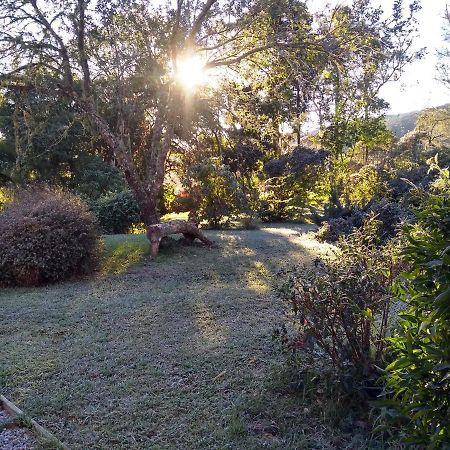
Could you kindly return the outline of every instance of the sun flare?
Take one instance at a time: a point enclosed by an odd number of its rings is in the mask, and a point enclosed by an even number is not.
[[[194,55],[189,55],[177,59],[175,75],[178,82],[182,85],[188,90],[194,90],[197,86],[205,84],[207,80],[204,61],[198,56]]]

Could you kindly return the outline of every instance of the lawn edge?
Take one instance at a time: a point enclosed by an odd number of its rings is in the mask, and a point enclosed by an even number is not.
[[[39,436],[50,442],[55,444],[56,448],[64,450],[70,450],[68,446],[63,443],[54,435],[35,421],[34,419],[30,418],[30,422],[32,426],[33,431]],[[3,409],[7,411],[13,418],[23,416],[27,417],[24,412],[13,403],[4,396],[0,394],[0,403]]]

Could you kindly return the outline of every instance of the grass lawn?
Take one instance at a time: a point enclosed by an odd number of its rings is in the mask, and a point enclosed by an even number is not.
[[[300,397],[292,394],[283,379],[281,356],[271,340],[272,329],[280,322],[282,306],[271,292],[272,274],[283,265],[310,260],[328,247],[317,242],[307,232],[309,226],[291,225],[270,226],[256,231],[207,231],[220,247],[212,249],[179,246],[163,251],[155,262],[148,258],[146,238],[142,235],[106,236],[103,269],[93,278],[35,289],[4,289],[0,291],[0,391],[54,433],[72,449],[164,449],[343,448],[356,439],[353,431],[336,433],[324,423],[311,420],[309,411]]]

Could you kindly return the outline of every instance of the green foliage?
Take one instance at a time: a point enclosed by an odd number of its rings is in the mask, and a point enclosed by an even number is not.
[[[386,192],[387,188],[377,168],[372,165],[367,165],[362,167],[359,171],[352,173],[345,184],[343,191],[344,197],[350,205],[365,208],[373,198],[381,196]]]
[[[430,192],[419,191],[422,203],[416,213],[418,222],[403,229],[408,243],[403,252],[403,257],[411,265],[396,286],[396,295],[407,304],[408,308],[401,316],[401,326],[396,335],[390,339],[390,349],[395,360],[387,367],[386,384],[387,399],[383,404],[389,407],[387,413],[398,421],[400,417],[401,432],[409,443],[413,443],[423,448],[446,448],[450,442],[450,186],[448,169],[439,169],[434,162],[432,168],[439,170],[440,176],[435,182]]]
[[[291,152],[278,159],[274,159],[267,162],[264,167],[264,171],[269,178],[265,181],[264,190],[261,196],[260,216],[263,221],[269,221],[302,218],[305,210],[322,206],[328,197],[329,186],[326,165],[328,152],[304,147],[298,147]]]
[[[442,107],[426,109],[419,114],[416,125],[416,129],[426,134],[426,140],[425,147],[428,148],[432,147],[435,151],[438,150],[441,157],[440,159],[442,164],[442,155],[446,149],[448,154],[450,143],[450,104]]]
[[[0,211],[9,203],[13,200],[13,194],[10,189],[9,189],[5,187],[0,187]]]
[[[160,200],[160,213],[162,214],[166,214],[166,213],[174,210],[174,207],[177,197],[175,193],[175,188],[173,185],[169,184],[164,184],[163,186],[161,199]]]
[[[19,194],[13,203],[9,204],[0,215],[0,234],[1,238],[0,255],[0,284],[5,285],[33,286],[67,279],[71,277],[90,273],[96,266],[99,248],[99,238],[98,227],[94,217],[78,197],[64,192],[41,189]]]
[[[229,223],[230,219],[245,208],[245,198],[234,174],[230,171],[228,166],[219,164],[216,159],[211,158],[204,163],[196,165],[191,168],[189,172],[191,185],[189,192],[194,208],[193,212],[198,220],[204,220],[211,226],[215,227]]]
[[[252,230],[259,229],[261,224],[259,219],[253,215],[249,214],[244,214],[240,219],[240,227],[246,230]]]
[[[258,210],[258,216],[262,222],[277,222],[285,220],[285,218],[276,208],[276,204],[267,200],[261,200]]]
[[[325,222],[323,224],[319,229],[316,234],[317,239],[321,241],[334,242],[338,241],[342,237],[349,235],[354,229],[362,226],[365,214],[360,210],[354,210],[351,214],[346,217],[332,218]]]
[[[405,206],[400,203],[383,199],[383,200],[373,202],[365,209],[355,208],[348,210],[344,210],[341,217],[331,218],[322,224],[316,234],[317,238],[322,241],[335,242],[341,237],[347,236],[355,229],[361,228],[367,220],[371,220],[372,216],[376,218],[379,223],[377,230],[379,240],[384,242],[392,238],[396,235],[401,224],[407,222],[411,222],[413,218],[411,212]]]
[[[283,282],[278,289],[282,297],[287,302],[291,313],[287,325],[276,333],[286,349],[310,354],[313,358],[329,368],[323,371],[331,373],[337,388],[347,392],[358,392],[364,397],[375,389],[374,384],[378,377],[377,367],[384,362],[386,342],[385,338],[389,325],[388,321],[391,304],[390,288],[397,271],[395,256],[394,245],[380,247],[377,235],[377,221],[373,220],[366,223],[363,229],[355,231],[345,240],[341,240],[340,247],[332,259],[317,260],[315,266],[301,266],[283,273]]]
[[[176,213],[191,212],[194,208],[194,201],[193,199],[189,194],[181,196],[177,196],[172,204],[172,210]]]
[[[278,177],[267,180],[264,186],[265,190],[262,194],[258,210],[258,215],[263,222],[274,222],[287,220],[291,217],[289,213],[292,209],[288,204],[293,195],[292,186],[289,188],[286,182],[286,177]]]
[[[86,151],[81,150],[78,156],[71,165],[72,169],[68,174],[68,178],[62,180],[61,184],[76,192],[84,198],[93,199],[98,199],[113,192],[117,192],[125,189],[125,183],[119,169],[110,163],[103,161],[100,156],[88,154]]]
[[[105,233],[120,234],[126,233],[132,225],[142,222],[140,211],[134,196],[129,190],[116,193],[99,199],[90,203],[90,207],[96,216],[101,227]]]
[[[0,186],[6,182],[10,181],[10,177],[11,169],[14,165],[15,159],[15,154],[14,147],[10,139],[0,137]],[[0,101],[0,115],[2,106]],[[0,130],[1,128],[1,115],[0,117]]]

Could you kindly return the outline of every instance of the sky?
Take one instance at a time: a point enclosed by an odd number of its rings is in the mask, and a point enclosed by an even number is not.
[[[450,89],[435,79],[436,75],[436,65],[438,61],[437,50],[445,46],[443,36],[444,16],[446,5],[450,5],[450,0],[422,0],[422,9],[418,14],[418,37],[415,44],[416,48],[427,47],[427,54],[424,58],[409,65],[399,80],[395,82],[390,82],[382,88],[381,95],[391,106],[388,114],[396,114],[423,109],[427,107],[439,106],[450,102]],[[311,11],[315,12],[321,9],[327,4],[333,6],[337,4],[349,4],[351,0],[309,0],[308,3]],[[392,10],[393,0],[374,0],[372,4],[381,6],[386,13]]]

